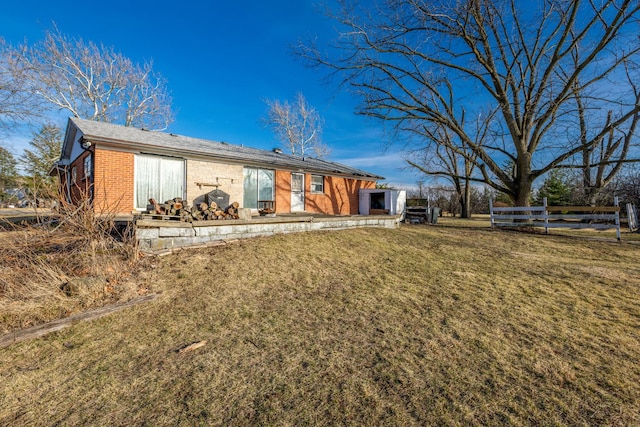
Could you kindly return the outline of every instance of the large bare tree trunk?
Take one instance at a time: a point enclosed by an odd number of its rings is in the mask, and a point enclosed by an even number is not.
[[[469,180],[465,184],[461,201],[461,217],[467,219],[471,218],[472,214],[471,207],[471,186]]]
[[[515,206],[529,207],[530,205],[532,191],[532,187],[533,181],[522,178],[518,181],[518,185],[516,189],[512,198]]]

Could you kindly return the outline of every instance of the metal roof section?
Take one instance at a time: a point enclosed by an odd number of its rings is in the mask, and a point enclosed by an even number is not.
[[[225,160],[244,163],[249,166],[264,166],[279,169],[286,169],[313,172],[329,175],[349,176],[369,180],[383,180],[383,177],[339,163],[308,157],[302,157],[285,154],[281,152],[270,151],[179,135],[124,126],[72,117],[69,120],[62,157],[71,152],[66,144],[73,144],[75,138],[69,139],[69,135],[76,135],[68,129],[72,126],[81,131],[83,139],[106,144],[144,152],[149,150],[156,151],[169,152],[187,157],[205,157],[217,160]]]

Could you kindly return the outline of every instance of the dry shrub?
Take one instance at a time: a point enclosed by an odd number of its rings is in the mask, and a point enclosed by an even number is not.
[[[127,280],[135,264],[136,250],[134,242],[127,229],[117,230],[114,213],[96,214],[89,199],[85,198],[75,205],[61,201],[58,208],[51,216],[38,217],[35,224],[5,225],[5,231],[0,234],[0,334],[14,329],[33,325],[69,315],[86,309],[129,298],[136,293],[135,285],[129,284]]]

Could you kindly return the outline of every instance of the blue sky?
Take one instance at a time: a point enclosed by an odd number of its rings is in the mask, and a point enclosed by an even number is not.
[[[55,21],[61,33],[113,47],[136,62],[153,60],[155,70],[167,78],[177,116],[169,131],[174,133],[265,149],[270,149],[278,145],[272,134],[259,120],[266,115],[265,99],[291,100],[300,91],[325,119],[323,142],[332,149],[331,159],[387,177],[385,182],[402,187],[414,186],[419,177],[410,171],[403,170],[403,162],[397,150],[384,150],[389,141],[380,123],[353,113],[357,101],[335,84],[324,84],[322,71],[307,68],[292,54],[292,46],[301,39],[317,38],[321,41],[329,41],[336,36],[334,23],[321,14],[313,1],[274,0],[247,2],[215,1],[123,1],[83,2],[29,1],[5,2],[0,13],[0,36],[13,44],[39,41]],[[20,153],[28,140],[28,135],[12,139],[13,150]]]

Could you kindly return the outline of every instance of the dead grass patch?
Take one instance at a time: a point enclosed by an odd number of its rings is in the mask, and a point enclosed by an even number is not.
[[[518,228],[496,228],[503,232],[507,232],[570,237],[580,239],[592,239],[612,241],[617,241],[616,229],[593,229],[589,228],[579,229],[557,228],[550,228],[548,234],[546,234],[543,227],[520,227]],[[438,219],[438,225],[446,227],[487,229],[491,229],[490,215],[486,214],[476,214],[470,219],[465,219],[443,216]],[[628,242],[640,243],[640,232],[630,232],[627,225],[624,222],[621,226],[621,241]]]
[[[0,424],[189,425],[635,425],[640,424],[640,338],[640,288],[637,276],[593,273],[637,268],[637,248],[630,245],[470,229],[408,226],[397,230],[371,229],[299,234],[256,239],[226,246],[182,252],[155,260],[156,269],[145,271],[139,282],[152,282],[162,294],[155,301],[30,342],[19,343],[0,352]],[[204,340],[205,346],[182,354],[178,350]]]
[[[4,230],[0,232],[0,333],[68,316],[87,309],[130,298],[136,294],[137,289],[128,282],[135,261],[135,247],[123,236],[114,236],[115,224],[110,216],[96,217],[88,204],[80,207],[68,206],[56,214],[47,216],[46,221],[28,225],[5,224]]]

